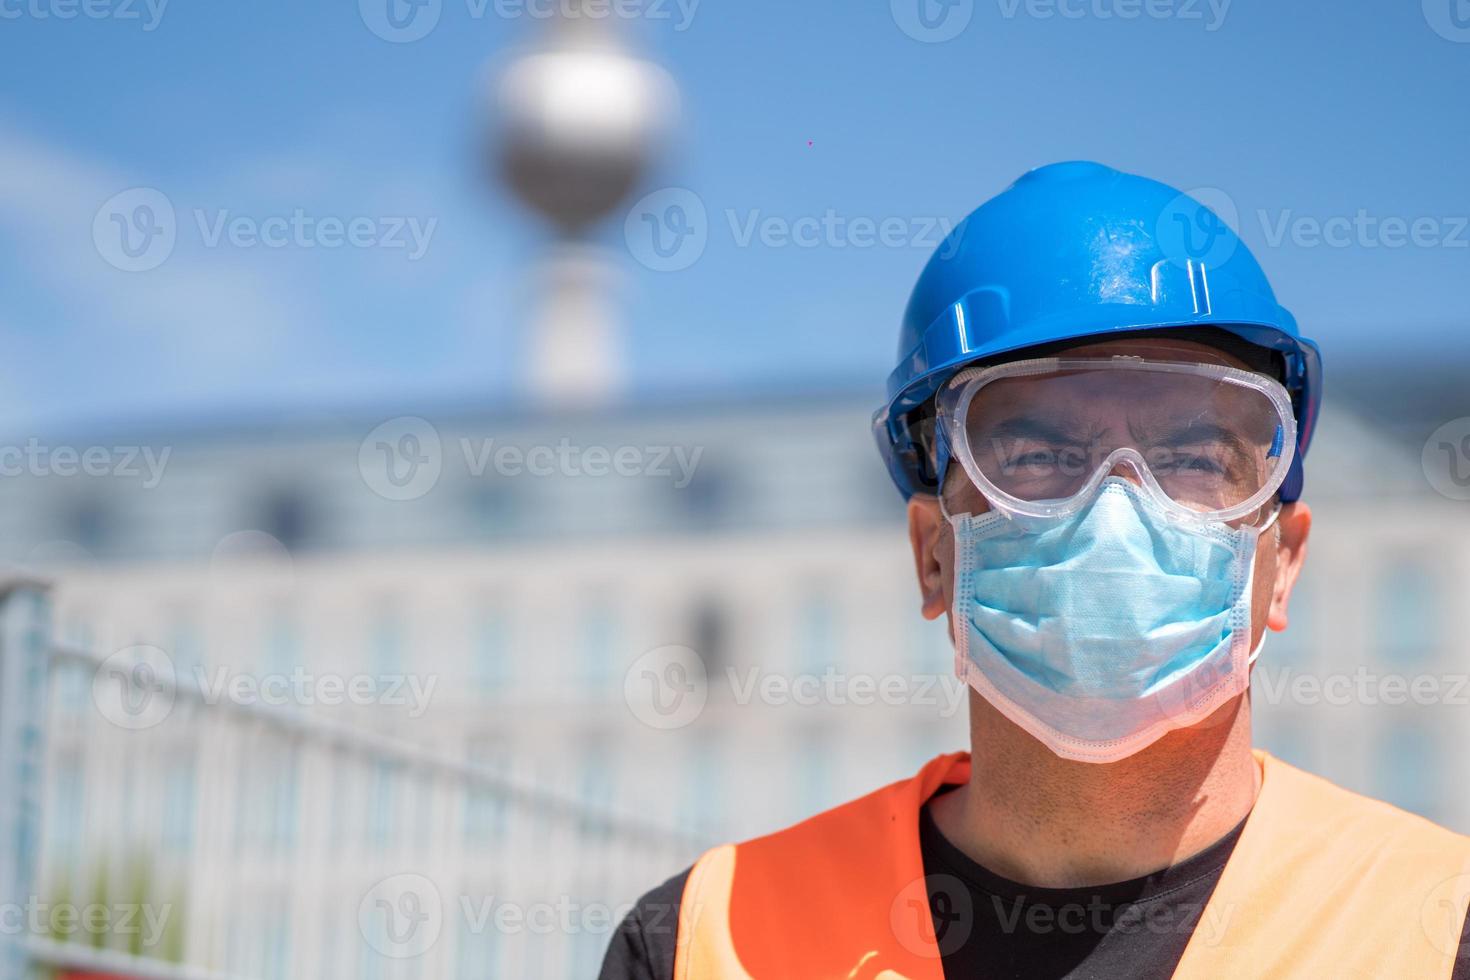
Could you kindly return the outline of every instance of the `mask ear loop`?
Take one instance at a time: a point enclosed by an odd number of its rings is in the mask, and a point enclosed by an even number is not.
[[[1278,499],[1274,505],[1270,515],[1264,523],[1257,528],[1257,536],[1264,533],[1275,526],[1279,542],[1280,529],[1276,522],[1282,510],[1282,505]],[[1261,655],[1267,634],[1271,631],[1263,630],[1260,640],[1248,656],[1248,666],[1253,665]]]

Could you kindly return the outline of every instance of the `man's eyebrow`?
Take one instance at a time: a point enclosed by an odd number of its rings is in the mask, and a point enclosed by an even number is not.
[[[1130,430],[1136,439],[1151,446],[1175,447],[1203,442],[1218,442],[1229,446],[1233,451],[1249,455],[1251,448],[1238,432],[1217,423],[1196,419],[1182,425],[1150,435],[1140,432],[1138,428],[1130,424]]]
[[[1087,440],[1074,429],[1063,428],[1063,423],[1026,415],[1009,417],[995,423],[987,430],[986,435],[991,438],[1002,438],[1033,439],[1044,442],[1059,443],[1079,443]]]

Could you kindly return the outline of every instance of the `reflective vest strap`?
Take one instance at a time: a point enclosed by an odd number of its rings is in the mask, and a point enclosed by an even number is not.
[[[1449,978],[1470,901],[1470,840],[1384,804],[1368,800],[1257,752],[1263,780],[1254,808],[1176,970],[1176,980],[1266,976],[1375,978],[1380,977]],[[968,757],[954,754],[933,759],[914,779],[905,780],[768,837],[713,849],[696,861],[681,898],[674,976],[679,980],[760,980],[790,976],[816,980],[943,980],[930,914],[917,833],[918,810],[941,784],[968,780]]]
[[[673,977],[677,980],[698,980],[703,977],[718,977],[724,980],[748,980],[750,975],[745,971],[735,949],[729,925],[729,898],[733,889],[736,858],[736,846],[724,845],[706,852],[695,864],[687,878],[680,905]]]
[[[942,980],[942,965],[933,931],[918,842],[918,814],[922,803],[944,783],[961,783],[969,778],[968,756],[957,754],[936,757],[918,774],[767,837],[710,850],[697,861],[687,881],[681,901],[674,976],[679,980],[742,980],[796,977],[812,980]]]
[[[1449,978],[1470,901],[1470,840],[1378,801],[1358,796],[1259,752],[1263,781],[1255,806],[1175,973],[1176,980],[1202,980],[1224,976],[1381,977]]]

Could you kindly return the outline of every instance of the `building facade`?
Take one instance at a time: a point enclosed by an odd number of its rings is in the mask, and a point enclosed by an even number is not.
[[[583,976],[594,972],[620,905],[687,865],[701,846],[771,830],[914,771],[930,755],[966,746],[966,691],[953,676],[945,627],[920,619],[901,505],[870,444],[868,396],[836,390],[795,399],[684,399],[562,414],[452,412],[112,436],[64,443],[166,463],[93,475],[38,472],[0,481],[7,558],[53,579],[58,641],[98,656],[53,674],[41,880],[48,894],[77,896],[128,880],[180,915],[149,953],[251,977]],[[1286,760],[1470,832],[1470,787],[1448,778],[1470,733],[1459,626],[1470,584],[1470,521],[1424,482],[1417,463],[1351,414],[1326,417],[1307,472],[1316,525],[1289,631],[1269,637],[1253,689],[1260,742]],[[376,733],[505,778],[505,786],[296,734],[271,721],[281,713]],[[373,932],[374,906],[438,909],[440,927],[425,949]],[[136,677],[109,674],[142,657],[198,696],[126,702]],[[655,827],[648,837],[600,825],[592,813]],[[585,808],[565,810],[516,795],[525,786]],[[404,880],[428,878],[434,894],[403,897]]]

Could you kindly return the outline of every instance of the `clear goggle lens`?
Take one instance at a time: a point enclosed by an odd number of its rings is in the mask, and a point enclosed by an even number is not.
[[[939,416],[950,447],[977,489],[996,509],[1034,516],[1064,513],[1076,506],[1111,472],[1131,476],[1178,510],[1212,520],[1234,520],[1258,510],[1283,482],[1294,452],[1295,426],[1288,394],[1276,380],[1223,365],[1111,356],[1107,358],[1044,358],[961,372],[939,394]]]

